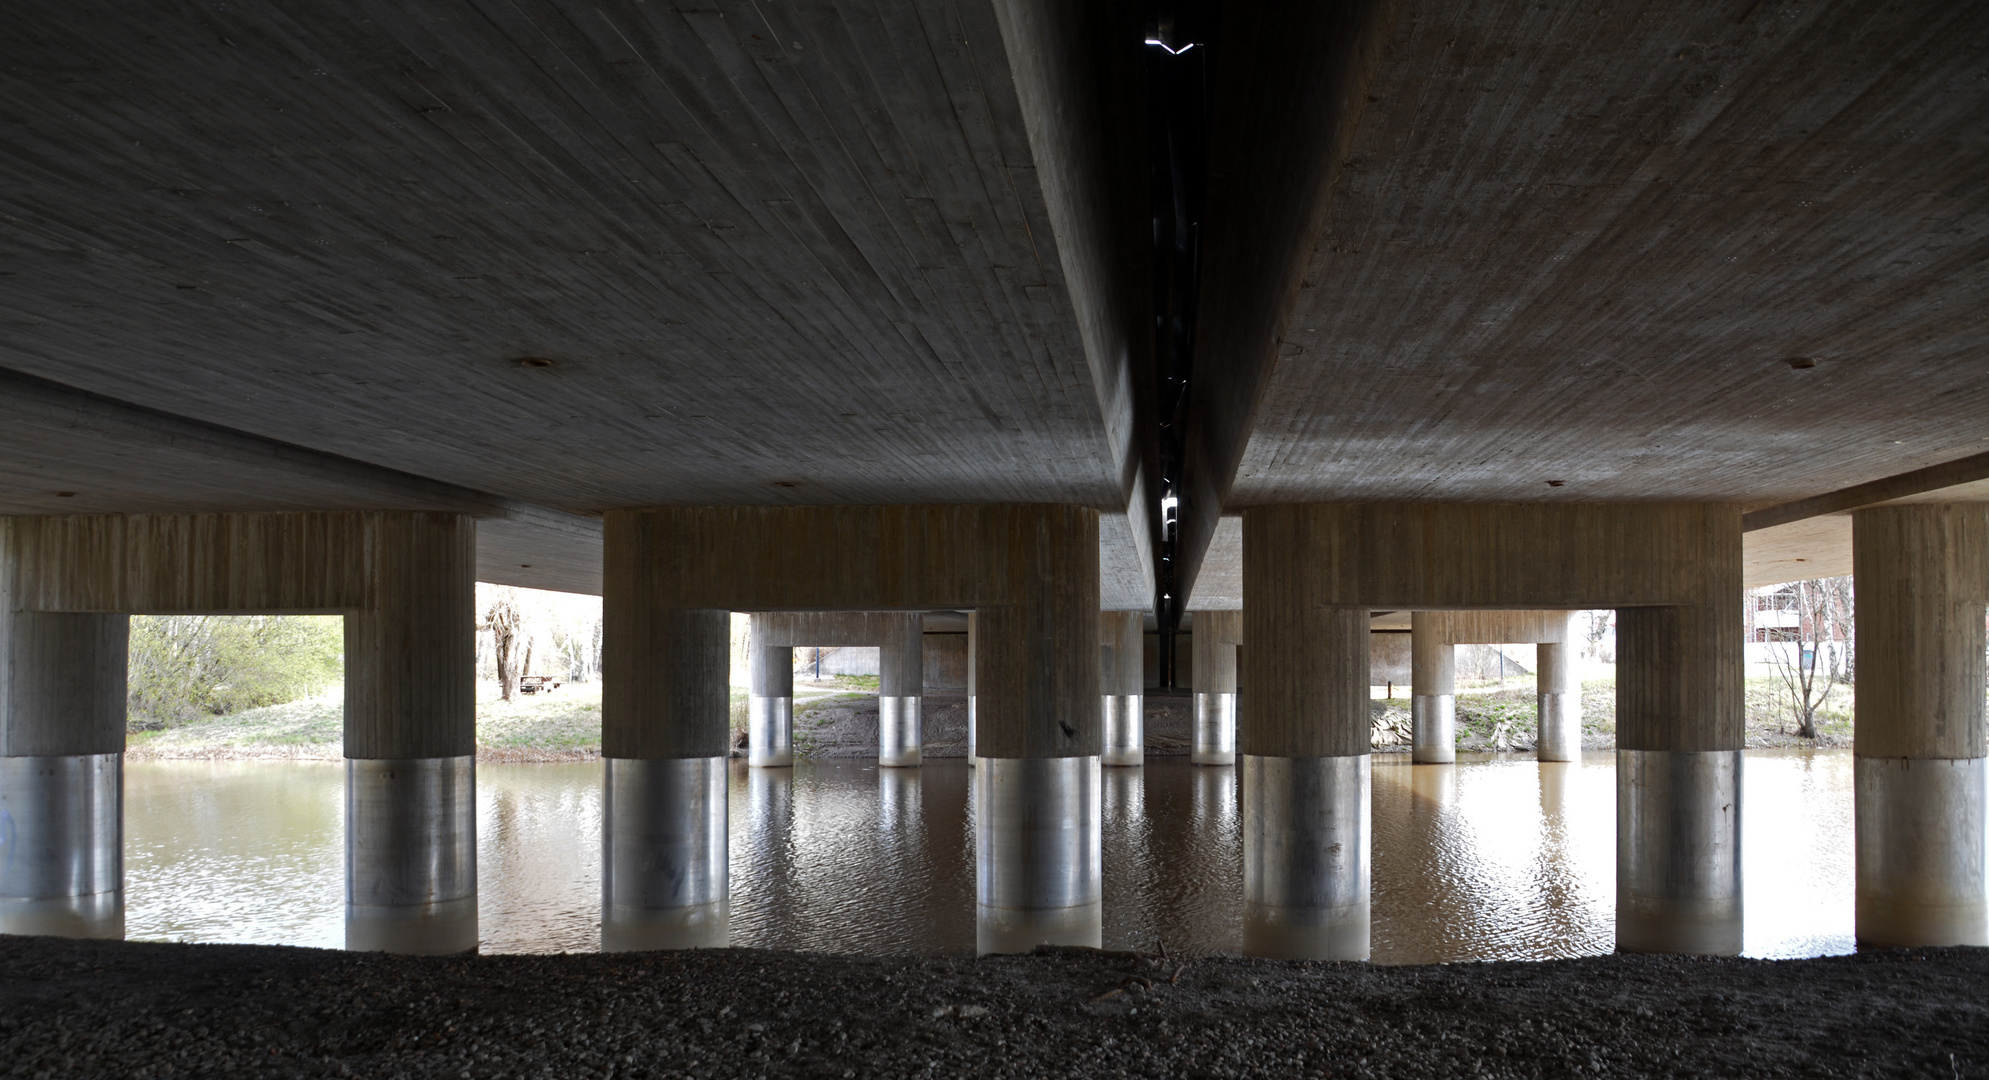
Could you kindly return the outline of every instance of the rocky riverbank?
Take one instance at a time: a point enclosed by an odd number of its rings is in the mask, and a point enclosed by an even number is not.
[[[424,959],[259,946],[201,946],[0,937],[0,1077],[867,1077],[1930,1077],[1989,1075],[1989,953],[1976,949],[1894,951],[1789,962],[1610,956],[1574,960],[1398,967],[1154,956],[1074,950],[1018,958],[878,959],[754,951]]]

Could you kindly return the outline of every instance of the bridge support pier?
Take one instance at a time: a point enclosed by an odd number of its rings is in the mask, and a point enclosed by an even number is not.
[[[1446,635],[1447,624],[1440,612],[1412,612],[1411,617],[1411,675],[1412,761],[1417,764],[1450,763],[1455,762],[1455,647]]]
[[[1984,890],[1985,801],[1984,618],[1989,592],[1989,506],[1926,504],[1871,508],[1854,514],[1853,529],[1858,677],[1854,752],[1856,939],[1862,946],[1899,947],[1989,944],[1989,906]]]
[[[6,835],[0,837],[0,933],[119,939],[125,934],[122,856],[122,757],[124,745],[128,617],[120,614],[21,611],[10,583],[18,579],[16,563],[24,554],[0,528],[0,674],[0,811]]]
[[[1143,611],[1109,611],[1100,614],[1102,707],[1102,764],[1108,766],[1138,766],[1144,763],[1144,726]]]
[[[1236,749],[1238,646],[1241,639],[1242,612],[1230,610],[1201,610],[1193,613],[1192,643],[1194,707],[1191,759],[1193,764],[1217,766],[1234,765]]]
[[[1537,643],[1537,730],[1536,755],[1538,761],[1563,762],[1580,760],[1582,724],[1581,686],[1576,674],[1577,639],[1573,629],[1574,612],[1566,613],[1563,633],[1558,641]]]

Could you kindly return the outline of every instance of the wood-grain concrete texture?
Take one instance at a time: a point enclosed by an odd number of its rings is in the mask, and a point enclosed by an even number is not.
[[[1105,696],[1142,695],[1145,684],[1144,630],[1141,612],[1107,611],[1100,614],[1099,621],[1101,656],[1100,693]]]
[[[1433,640],[1449,644],[1556,643],[1566,640],[1569,630],[1567,612],[1559,610],[1482,610],[1478,611],[1420,611],[1413,614],[1413,625],[1418,628],[1426,627]]]
[[[1193,632],[1191,636],[1192,686],[1196,693],[1233,693],[1237,692],[1238,648],[1242,643],[1243,619],[1240,610],[1198,610],[1193,613]]]
[[[519,501],[579,512],[649,504],[798,504],[1045,501],[1099,508],[1140,567],[1145,534],[1126,331],[1085,348],[1120,311],[1074,311],[1072,297],[1139,288],[1076,257],[1083,289],[1067,283],[1061,233],[1090,210],[1067,185],[1046,194],[995,6],[929,0],[911,3],[765,5],[328,3],[204,10],[169,4],[17,3],[0,15],[0,94],[8,103],[9,136],[0,154],[0,366],[198,421]],[[140,484],[133,506],[99,484],[93,509],[135,510],[211,493],[198,476]],[[50,471],[3,460],[9,489],[45,499]],[[40,446],[86,463],[101,447],[54,432]]]
[[[879,693],[885,696],[916,696],[922,693],[925,680],[923,669],[924,646],[921,614],[916,612],[765,612],[753,614],[752,634],[755,647],[768,646],[784,648],[790,665],[794,646],[840,646],[879,647]]]
[[[1479,1],[1404,9],[1392,29],[1286,323],[1234,489],[1234,505],[1327,499],[1789,500],[1981,452],[1989,385],[1980,375],[1989,324],[1959,313],[1979,309],[1989,267],[1989,143],[1980,133],[1989,98],[1980,63],[1989,52],[1989,7],[1936,3],[1646,3],[1572,8]]]
[[[603,754],[621,758],[705,757],[726,753],[726,612],[969,609],[978,755],[988,757],[1080,757],[1099,753],[1098,512],[1085,507],[1038,505],[913,507],[685,507],[611,511],[606,516],[603,664]]]
[[[1215,128],[1264,145],[1251,160],[1312,152],[1282,186],[1253,189],[1255,230],[1209,226],[1204,357],[1234,358],[1222,383],[1199,388],[1197,439],[1220,499],[1198,512],[1317,500],[1711,500],[1765,507],[1980,452],[1989,387],[1979,376],[1989,325],[1974,317],[1989,271],[1989,146],[1978,130],[1989,101],[1979,62],[1989,51],[1989,8],[1922,1],[1876,9],[1859,1],[1548,6],[1481,1],[1434,6],[1326,4],[1234,6],[1219,47],[1255,62],[1219,68]],[[1287,306],[1236,320],[1230,294]],[[1278,35],[1294,62],[1271,64],[1261,35]],[[1342,90],[1313,69],[1337,47]],[[1309,95],[1276,92],[1291,79],[1312,79]],[[1273,241],[1300,231],[1296,256]]]
[[[0,724],[0,755],[115,752],[124,746],[123,643],[108,654],[110,627],[121,631],[129,613],[304,613],[345,615],[344,750],[350,758],[458,757],[474,751],[474,519],[462,515],[397,512],[0,517]],[[71,725],[89,728],[91,749],[37,750],[38,738],[77,742],[62,730]],[[94,613],[108,617],[51,626],[50,613]],[[48,710],[86,698],[96,704],[71,714]],[[47,641],[78,646],[44,656]]]
[[[426,510],[469,514],[477,518],[477,579],[501,584],[597,594],[600,580],[600,525],[597,518],[568,513],[131,405],[0,369],[0,513],[41,514],[347,510]]]
[[[1855,751],[1861,758],[1974,759],[1989,753],[1989,727],[1985,727],[1985,608],[1989,606],[1989,505],[1912,505],[1863,509],[1854,514],[1857,672]]]
[[[1740,508],[1721,504],[1580,504],[1342,503],[1265,506],[1245,511],[1244,695],[1239,718],[1239,751],[1264,756],[1336,756],[1367,752],[1370,635],[1372,609],[1615,608],[1618,612],[1618,747],[1635,750],[1728,750],[1742,746]]]

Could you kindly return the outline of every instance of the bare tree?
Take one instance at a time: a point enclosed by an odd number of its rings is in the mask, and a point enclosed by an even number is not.
[[[1800,738],[1816,739],[1816,714],[1834,688],[1849,677],[1850,656],[1839,644],[1853,639],[1851,579],[1845,578],[1803,580],[1783,586],[1772,593],[1776,610],[1793,614],[1793,621],[1784,625],[1763,627],[1767,639],[1781,647],[1768,650],[1770,661],[1783,686]]]
[[[525,658],[518,656],[523,618],[516,589],[499,587],[490,590],[480,629],[492,633],[494,657],[502,699],[508,702],[515,700],[523,671],[519,660],[529,658],[528,644]]]
[[[1605,659],[1602,655],[1602,642],[1610,632],[1614,616],[1614,610],[1593,610],[1585,612],[1587,625],[1585,632],[1586,645],[1585,654],[1592,659],[1613,661],[1613,656]]]

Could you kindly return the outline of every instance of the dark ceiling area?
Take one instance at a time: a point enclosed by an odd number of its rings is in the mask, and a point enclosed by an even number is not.
[[[1792,502],[1989,450],[1989,6],[1757,0],[1564,6],[1511,3],[1062,4],[1038,0],[760,4],[309,2],[266,8],[23,0],[0,11],[0,514],[428,505],[480,514],[492,539],[484,574],[519,584],[597,589],[599,512],[635,505],[1063,502],[1099,508],[1108,607],[1147,606],[1167,558],[1185,596],[1228,512],[1271,502],[1375,499]],[[1166,48],[1203,47],[1205,131],[1191,244],[1156,249],[1155,133],[1175,130],[1150,78],[1159,18]],[[1186,340],[1156,323],[1191,312]]]

